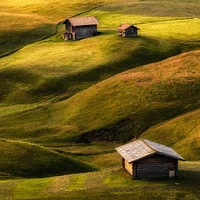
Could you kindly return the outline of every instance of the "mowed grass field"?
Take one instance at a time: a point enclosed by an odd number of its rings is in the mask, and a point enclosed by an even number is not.
[[[132,199],[199,199],[199,180],[200,176],[199,153],[200,143],[199,139],[200,59],[200,25],[200,1],[168,1],[152,0],[140,1],[94,1],[89,0],[81,1],[54,1],[36,0],[20,1],[1,0],[0,5],[0,15],[2,19],[0,33],[0,62],[0,177],[0,199]],[[132,180],[121,168],[121,159],[114,148],[139,136],[170,146],[189,161],[180,164],[179,176],[176,180],[162,181],[140,181]],[[61,22],[70,16],[76,16],[94,15],[102,22],[98,27],[100,34],[96,37],[76,41],[64,41],[61,36],[65,29]],[[118,36],[117,28],[121,23],[132,23],[140,29],[138,38],[122,38]]]
[[[0,199],[30,199],[34,200],[45,199],[53,200],[62,199],[83,199],[87,200],[98,199],[106,199],[104,200],[114,199],[121,200],[125,198],[128,199],[142,199],[147,200],[151,199],[162,200],[176,200],[181,199],[186,200],[190,199],[198,200],[200,196],[199,190],[200,170],[200,166],[199,162],[185,162],[180,164],[179,178],[175,180],[162,180],[158,181],[136,180],[132,180],[128,174],[119,167],[110,168],[96,172],[85,173],[73,175],[68,175],[38,179],[5,180],[0,180]]]

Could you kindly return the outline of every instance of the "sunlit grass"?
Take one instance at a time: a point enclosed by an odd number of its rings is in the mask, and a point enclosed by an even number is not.
[[[13,105],[13,106],[8,105],[10,106],[2,105],[0,108],[0,117],[6,116],[11,114],[24,112],[29,111],[36,108],[40,106],[42,106],[42,104],[21,104],[17,105]]]
[[[182,15],[173,15],[174,11],[171,7],[171,15],[169,14],[165,16],[165,11],[160,11],[161,14],[151,12],[151,14],[147,14],[145,7],[149,5],[149,3],[145,3],[145,5],[141,3],[141,10],[143,7],[143,12],[136,16],[137,10],[134,6],[140,4],[140,3],[133,3],[133,7],[129,8],[129,4],[123,3],[117,3],[115,4],[107,5],[96,9],[89,12],[90,15],[95,15],[101,22],[100,29],[112,29],[117,30],[117,27],[122,23],[128,23],[133,24],[139,28],[140,28],[139,34],[143,34],[147,36],[151,36],[164,39],[175,39],[191,41],[192,40],[199,40],[200,29],[198,25],[200,23],[200,19],[197,11],[195,15],[189,16],[185,15],[184,9],[182,11]],[[192,8],[190,8],[191,4],[188,3],[188,9],[193,9],[196,10],[196,6],[199,4],[194,4]],[[181,10],[178,3],[172,3],[177,6],[176,10],[177,9]],[[157,1],[154,6],[154,7],[158,6],[163,7],[163,5],[159,5]],[[130,9],[128,13],[126,9]],[[166,2],[168,7],[168,2]],[[84,14],[86,15],[89,13]]]
[[[199,23],[200,25],[200,19],[196,18],[192,19],[180,20],[178,20],[161,22],[148,24],[141,24],[140,26],[141,30],[141,34],[143,34],[159,38],[182,40],[191,41],[191,42],[194,40],[199,40],[200,30]]]
[[[179,53],[179,44],[173,44],[167,41],[161,41],[146,37],[130,38],[124,39],[118,36],[116,32],[106,34],[106,32],[102,32],[99,36],[78,41],[72,41],[66,42],[62,41],[56,42],[56,38],[53,38],[27,46],[14,54],[1,59],[1,72],[2,80],[6,80],[2,87],[3,93],[6,100],[25,103],[25,102],[36,101],[43,99],[45,97],[49,98],[58,94],[66,95],[66,97],[70,97],[77,92],[85,89],[95,83],[125,70],[129,69],[148,63],[157,61],[178,53]],[[32,77],[28,80],[29,85],[28,88],[26,83],[15,84],[20,81],[15,79],[15,76],[20,76],[27,79],[26,77]],[[12,86],[9,82],[9,87],[5,87],[8,80],[17,88],[18,93],[11,92]],[[123,45],[123,51],[120,49]]]
[[[53,180],[55,178],[44,178],[39,180],[37,179],[25,180],[21,181],[21,183],[17,185],[17,186],[14,190],[13,195],[14,195],[16,199],[21,199],[19,198],[27,199],[40,196],[43,192],[43,190],[49,186]]]
[[[195,160],[199,160],[200,159],[199,155],[200,131],[200,110],[196,110],[196,111],[186,114],[159,125],[155,127],[153,127],[141,136],[142,137],[146,138],[150,138],[158,142],[166,144],[171,146],[175,149],[181,154],[185,156],[185,159]]]
[[[83,161],[89,162],[102,168],[112,167],[119,164],[118,155],[112,150],[112,146],[98,146],[94,148],[75,146],[70,146],[70,142],[87,142],[96,138],[89,138],[94,135],[97,139],[125,142],[134,137],[138,137],[142,132],[154,125],[189,111],[195,110],[198,106],[199,92],[199,52],[192,52],[160,63],[154,64],[107,79],[123,71],[141,66],[145,64],[159,61],[182,52],[198,48],[200,31],[199,26],[198,1],[186,2],[177,1],[173,3],[167,1],[159,2],[144,1],[138,2],[128,1],[100,6],[86,13],[82,13],[101,4],[108,3],[114,1],[98,1],[94,2],[90,0],[80,1],[51,1],[37,0],[10,1],[1,0],[1,14],[2,22],[0,35],[4,46],[0,49],[4,55],[19,49],[19,51],[9,56],[1,58],[0,75],[0,98],[1,102],[0,115],[0,134],[2,138],[27,140],[31,142],[35,142],[50,146],[61,147],[56,151],[73,156]],[[54,33],[56,24],[77,13],[84,15],[94,15],[102,22],[99,27],[100,34],[96,37],[75,41],[64,41],[61,36],[65,26],[59,24],[56,35],[48,37]],[[175,148],[181,151],[183,155],[192,160],[198,159],[197,154],[199,146],[198,127],[189,135],[185,134],[187,130],[181,136],[181,142],[177,142]],[[117,29],[120,23],[132,23],[140,29],[138,38],[120,38]],[[70,190],[74,190],[79,183],[84,189],[84,182],[87,178],[83,175],[80,180],[75,178]],[[172,131],[175,135],[178,130],[176,126]],[[111,182],[114,177],[108,177],[107,182]],[[189,123],[188,130],[192,127],[194,123]],[[173,146],[173,138],[168,145]],[[43,41],[25,46],[39,40]],[[38,159],[36,164],[41,163]],[[191,28],[186,30],[186,26]]]
[[[36,145],[28,143],[8,140],[2,140],[1,138],[0,143],[0,160],[1,158],[0,175],[5,173],[5,176],[18,177],[41,177],[57,175],[77,173],[90,171],[96,168],[91,167],[87,164],[81,162],[68,156],[61,154],[51,150],[51,149]]]
[[[0,3],[1,6],[0,11],[1,22],[0,33],[0,43],[1,47],[0,52],[0,56],[4,56],[17,50],[28,44],[32,43],[47,37],[55,33],[56,24],[64,20],[68,17],[74,16],[81,12],[84,12],[104,3],[105,1],[95,1],[87,0],[80,2],[79,0],[73,1],[61,1],[61,0],[54,2],[53,0],[49,1],[39,0],[35,1],[31,0],[27,1],[17,1],[19,0],[12,1],[8,1],[2,0]],[[114,0],[109,0],[110,3]]]
[[[73,141],[84,142],[81,134],[86,133],[91,131],[91,136],[97,134],[100,140],[105,137],[111,141],[116,140],[124,142],[131,138],[136,137],[153,125],[159,123],[183,113],[196,109],[198,105],[199,94],[198,90],[199,82],[199,51],[193,51],[172,58],[159,63],[148,65],[144,67],[135,69],[106,80],[89,88],[66,100],[50,104],[47,106],[36,109],[31,112],[1,118],[1,133],[2,137],[17,138],[22,138],[41,143],[61,143]],[[96,164],[103,166],[107,165],[100,159],[94,159]],[[81,148],[87,152],[87,148]],[[73,149],[68,151],[74,153]],[[182,156],[186,155],[185,151]],[[195,155],[192,159],[195,159]],[[105,160],[107,159],[105,154]]]
[[[0,198],[19,199],[76,199],[74,200],[83,199],[91,200],[94,199],[116,199],[121,200],[125,197],[128,199],[136,199],[141,198],[146,200],[150,199],[160,199],[165,200],[169,197],[173,199],[180,199],[187,200],[189,196],[193,199],[197,200],[199,196],[199,162],[183,162],[178,164],[180,169],[177,179],[173,180],[145,181],[147,180],[132,180],[129,174],[121,169],[120,166],[100,171],[102,172],[95,172],[84,174],[69,175],[47,178],[23,180],[18,180],[0,181]],[[7,191],[5,189],[7,185]]]
[[[35,13],[41,15],[39,16],[44,16],[58,23],[59,21],[63,21],[66,17],[70,17],[81,12],[83,12],[93,8],[94,7],[103,4],[112,2],[116,2],[114,0],[104,1],[98,0],[94,2],[91,0],[85,0],[80,2],[80,0],[76,0],[72,1],[68,0],[64,1],[59,0],[55,2],[56,1],[50,0],[51,1],[39,0],[35,0],[37,1],[31,0],[26,1],[24,0],[20,1],[16,0],[12,1],[8,0],[1,0],[0,4],[3,8],[1,10],[19,13],[23,13],[30,14]]]

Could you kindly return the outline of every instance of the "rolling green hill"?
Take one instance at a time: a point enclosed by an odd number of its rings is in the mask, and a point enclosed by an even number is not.
[[[105,35],[101,35],[96,37],[75,42],[63,42],[45,41],[30,45],[10,56],[1,59],[1,64],[0,73],[2,86],[0,87],[1,93],[0,97],[3,102],[12,104],[31,103],[58,97],[67,98],[81,91],[98,82],[128,69],[134,68],[148,63],[155,62],[179,53],[184,46],[180,47],[180,44],[173,44],[170,42],[161,41],[156,39],[145,37],[139,37],[133,40],[129,38],[125,39],[120,38],[116,33]],[[119,50],[123,47],[123,51]]]
[[[10,114],[1,117],[0,127],[1,133],[1,137],[5,138],[28,139],[28,140],[42,143],[49,142],[68,142],[73,141],[84,142],[96,140],[121,141],[125,142],[132,138],[137,137],[150,127],[185,113],[199,108],[200,89],[199,71],[200,63],[199,57],[200,51],[192,51],[164,60],[164,61],[151,64],[122,73],[99,83],[79,93],[68,99],[43,106],[34,108],[25,112]]]
[[[63,1],[59,0],[55,2],[54,0],[48,0],[50,1],[42,0],[20,0],[22,1],[14,0],[15,1],[7,0],[1,0],[0,5],[1,28],[0,31],[0,46],[1,44],[0,53],[0,57],[4,56],[13,52],[27,45],[43,39],[51,35],[55,34],[57,24],[67,18],[89,10],[93,8],[102,4],[113,2],[113,0],[102,1],[102,0],[93,1],[91,0],[83,0],[85,1],[76,0],[72,1],[68,0]]]
[[[96,169],[88,165],[72,158],[58,153],[47,148],[32,144],[28,143],[20,142],[5,140],[0,140],[0,158],[1,162],[0,173],[0,177],[29,177],[36,177],[53,176],[63,174],[68,174],[84,172],[93,171]]]
[[[115,167],[120,165],[120,159],[114,151],[115,147],[134,138],[143,137],[163,143],[174,148],[184,157],[189,160],[200,160],[199,153],[200,143],[199,138],[200,74],[200,42],[199,38],[200,32],[200,0],[176,0],[172,2],[168,0],[147,0],[143,1],[121,0],[98,1],[86,0],[63,1],[43,0],[1,0],[0,5],[1,28],[0,35],[0,162],[0,175],[5,176],[40,177],[85,172],[96,170],[85,162],[98,167],[103,170],[92,174],[71,175],[63,178],[55,178],[23,180],[3,182],[3,191],[0,195],[4,199],[12,193],[15,199],[34,198],[34,194],[38,194],[38,198],[43,198],[48,191],[61,182],[62,188],[58,192],[58,197],[55,192],[50,198],[65,198],[61,195],[71,191],[71,199],[84,189],[83,198],[90,199],[86,194],[93,186],[85,184],[90,175],[96,178],[103,177],[94,187],[101,189],[94,192],[93,196],[100,199],[104,193],[111,199],[114,191],[116,198],[132,197],[129,192],[129,183],[121,172],[115,171]],[[61,22],[67,17],[76,15],[95,15],[100,21],[99,36],[77,41],[64,41],[62,35],[64,28]],[[138,38],[123,38],[118,36],[117,28],[120,23],[132,23],[140,29]],[[166,196],[174,195],[174,199],[182,196],[194,199],[199,196],[190,187],[192,177],[177,193],[173,191],[172,185]],[[159,191],[168,191],[164,182],[161,190],[146,196],[142,195],[147,185],[141,186],[139,182],[139,198],[149,198],[160,199]],[[125,184],[124,196],[118,196],[119,190]],[[193,170],[192,175],[198,177],[199,171],[199,166],[197,171]],[[66,190],[62,184],[70,182],[70,186]],[[110,171],[104,172],[109,169],[114,171],[114,175],[108,175]],[[187,193],[183,192],[185,188],[189,189]],[[184,170],[188,170],[186,163]],[[27,182],[31,185],[26,186]]]
[[[132,180],[126,172],[117,167],[99,172],[85,173],[44,178],[13,180],[8,180],[0,181],[0,200],[9,199],[13,200],[16,199],[25,200],[29,199],[34,200],[38,200],[42,199],[49,200],[82,200],[80,199],[91,200],[95,199],[100,200],[110,200],[114,199],[119,200],[129,199],[136,200],[140,199],[147,200],[152,199],[157,200],[180,199],[185,200],[192,199],[199,200],[200,178],[200,162],[186,162],[180,164],[179,179],[167,181],[162,180],[158,181]]]
[[[186,160],[199,160],[200,150],[199,144],[200,142],[200,111],[199,109],[168,121],[164,123],[151,128],[140,137],[149,138],[150,138],[155,141],[165,144],[172,147],[177,150],[180,154],[184,155]]]
[[[172,4],[168,1],[152,3],[151,1],[141,2],[123,2],[105,5],[95,8],[81,15],[95,15],[101,22],[99,29],[101,34],[97,37],[74,42],[65,42],[62,38],[62,33],[64,30],[64,26],[60,24],[57,27],[57,34],[40,42],[29,45],[14,54],[1,59],[0,74],[1,78],[0,89],[0,99],[7,104],[29,103],[57,97],[57,95],[63,95],[57,98],[67,98],[82,90],[87,88],[95,83],[105,79],[123,71],[150,63],[162,60],[185,51],[198,49],[199,45],[199,37],[200,32],[198,24],[199,24],[198,2],[184,2],[177,1]],[[20,16],[14,14],[8,17],[10,24],[7,20],[3,24],[2,34],[6,33],[3,39],[6,51],[13,48],[9,41],[23,46],[27,44],[26,39],[30,43],[39,40],[39,37],[45,37],[55,32],[55,24],[55,20],[65,20],[63,5],[58,2],[57,9],[62,8],[59,12],[44,14],[41,10],[40,6],[44,4],[44,1],[40,1],[36,8],[31,6],[36,3],[32,1],[23,1],[20,5],[22,8]],[[121,23],[133,23],[140,28],[140,36],[134,39],[126,38],[123,39],[117,36],[117,27]],[[13,31],[13,27],[12,23],[25,23],[21,28],[26,27],[25,31],[18,28],[18,33],[13,34],[13,39],[7,36],[8,32]],[[151,5],[152,9],[163,8],[163,4],[170,9],[157,13],[153,16],[146,11],[147,5]],[[69,14],[79,2],[65,2]],[[85,10],[90,9],[94,4],[88,1],[83,2],[84,6],[79,8]],[[7,10],[14,12],[17,6],[16,2],[13,2],[14,7],[10,8],[9,4],[1,2],[4,7],[8,6]],[[27,31],[37,30],[39,26],[44,26],[40,34],[32,34]],[[37,8],[34,12],[39,14],[32,16],[31,11]],[[21,35],[20,30],[25,32],[26,36]],[[140,15],[136,14],[140,6]],[[191,27],[185,31],[184,27]],[[185,10],[190,10],[190,13],[186,13]],[[54,22],[49,18],[54,17]],[[175,16],[174,10],[178,12]],[[97,0],[96,5],[100,5]],[[20,21],[16,22],[15,18]]]

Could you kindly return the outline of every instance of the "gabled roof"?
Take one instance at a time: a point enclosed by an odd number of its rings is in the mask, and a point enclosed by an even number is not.
[[[72,25],[73,26],[80,26],[93,25],[97,25],[101,23],[93,16],[88,16],[86,17],[75,17],[66,19],[63,23],[63,24],[67,23],[68,20]]]
[[[129,28],[129,27],[133,27],[138,30],[141,30],[135,26],[131,24],[121,24],[119,28],[118,26],[118,29],[123,30],[125,30]]]
[[[116,148],[116,149],[121,156],[130,163],[143,158],[156,154],[164,155],[164,156],[179,160],[183,160],[184,161],[185,159],[172,149],[168,147],[151,141],[144,139],[140,139],[135,141],[124,145]]]

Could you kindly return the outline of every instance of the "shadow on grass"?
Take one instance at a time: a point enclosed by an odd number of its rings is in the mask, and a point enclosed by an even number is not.
[[[127,42],[132,39],[139,43],[137,47],[133,50],[128,53],[125,58],[119,61],[115,61],[113,60],[103,65],[97,63],[95,67],[89,70],[81,71],[80,73],[72,74],[67,75],[62,77],[50,78],[29,92],[32,96],[37,96],[38,100],[44,96],[53,96],[57,95],[62,94],[64,100],[83,90],[89,87],[95,83],[99,82],[124,71],[138,67],[147,64],[159,61],[180,53],[181,51],[179,46],[173,46],[163,47],[162,41],[145,37],[139,36],[136,38],[122,38]],[[113,33],[113,31],[104,31],[99,35],[108,35]]]

